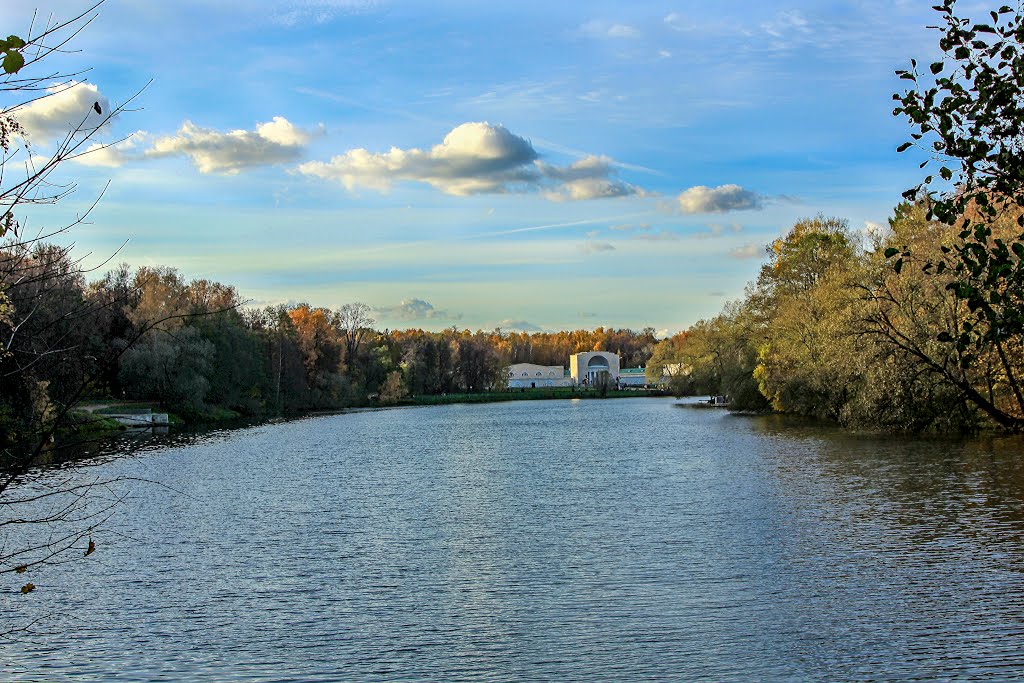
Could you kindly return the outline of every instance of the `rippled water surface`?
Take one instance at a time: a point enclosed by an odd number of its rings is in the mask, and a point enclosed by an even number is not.
[[[98,551],[85,561],[34,573],[39,590],[25,597],[7,580],[0,604],[7,625],[46,615],[41,632],[0,647],[1,679],[90,681],[663,680],[667,681],[1024,679],[1024,446],[1019,439],[933,441],[844,435],[833,430],[683,407],[666,398],[463,405],[353,413],[213,434],[159,447],[91,469],[90,475],[119,473],[162,483],[124,485],[129,497],[98,539]]]

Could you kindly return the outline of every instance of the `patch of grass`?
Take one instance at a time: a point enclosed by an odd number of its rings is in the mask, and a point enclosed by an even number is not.
[[[94,437],[112,434],[123,431],[127,428],[115,419],[95,415],[86,411],[73,411],[68,415],[69,423],[68,431],[80,436]]]
[[[114,414],[144,414],[148,412],[163,412],[157,404],[149,403],[128,402],[124,403],[119,403],[92,411],[97,414],[107,415]]]
[[[210,407],[200,415],[200,421],[204,422],[211,421],[222,421],[237,420],[243,417],[241,414],[233,410],[221,407]]]
[[[598,389],[560,388],[549,388],[514,390],[503,392],[489,392],[468,394],[456,393],[441,395],[424,395],[403,399],[399,405],[440,405],[458,403],[484,403],[526,400],[545,400],[597,398],[628,398],[667,395],[659,390],[609,390],[603,397]]]

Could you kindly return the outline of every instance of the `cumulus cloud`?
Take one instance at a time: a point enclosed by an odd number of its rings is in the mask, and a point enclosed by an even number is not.
[[[764,255],[764,249],[761,245],[754,243],[748,243],[748,244],[737,247],[729,251],[729,256],[738,259],[744,259],[759,258]]]
[[[351,191],[360,186],[386,192],[397,181],[410,181],[428,184],[449,195],[461,196],[521,192],[542,192],[547,198],[555,200],[583,200],[643,194],[643,190],[616,179],[612,159],[601,156],[587,156],[568,166],[556,166],[542,162],[531,143],[502,126],[481,122],[463,123],[451,130],[440,143],[427,150],[415,148],[405,149],[393,147],[387,152],[375,153],[362,148],[349,151],[326,162],[314,161],[301,164],[298,168],[299,173],[338,182]]]
[[[188,157],[201,173],[237,174],[241,170],[257,166],[293,162],[299,159],[311,137],[310,133],[297,127],[282,117],[274,117],[272,121],[258,124],[254,130],[237,130],[222,132],[197,126],[186,120],[176,135],[163,137],[156,140],[147,152],[148,156],[158,157],[182,155]]]
[[[543,331],[541,327],[538,326],[523,320],[516,320],[507,319],[500,321],[497,325],[497,327],[505,330],[512,330],[528,332],[538,332]]]
[[[416,298],[402,300],[397,306],[381,307],[373,310],[380,317],[405,321],[426,320],[436,320],[453,321],[462,319],[462,314],[437,309],[430,303],[424,300]]]
[[[754,210],[763,208],[765,197],[757,193],[734,184],[729,184],[712,188],[705,186],[696,186],[683,191],[677,198],[679,209],[682,213],[688,214],[711,213],[723,213],[739,210]]]
[[[55,138],[62,138],[75,130],[88,134],[94,132],[107,121],[111,111],[109,100],[99,92],[98,88],[92,84],[73,81],[57,84],[46,89],[46,95],[37,100],[15,110],[13,114],[31,142],[43,142]]]
[[[544,176],[557,182],[558,188],[545,193],[546,197],[555,201],[574,200],[584,200],[630,196],[646,196],[646,191],[614,177],[615,172],[610,157],[589,155],[565,167],[552,166],[538,161],[536,165]]]
[[[476,194],[509,192],[515,186],[537,182],[537,174],[531,165],[539,156],[526,139],[514,135],[503,126],[477,122],[462,124],[448,133],[441,143],[428,150],[413,148],[406,150],[395,147],[385,153],[373,153],[363,148],[351,150],[326,162],[308,162],[299,166],[299,173],[338,181],[351,191],[358,185],[386,191],[395,180],[409,180],[427,183],[448,194],[463,196]]]

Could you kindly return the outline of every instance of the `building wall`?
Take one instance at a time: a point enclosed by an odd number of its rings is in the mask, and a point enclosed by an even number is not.
[[[572,379],[565,377],[563,366],[544,366],[527,363],[520,363],[506,367],[506,375],[508,382],[508,388],[536,388],[572,386]]]
[[[644,373],[620,373],[619,378],[619,384],[622,386],[646,386],[647,382],[646,377]]]
[[[575,354],[570,357],[570,373],[573,381],[577,386],[592,385],[592,379],[602,366],[596,366],[591,363],[595,359],[603,359],[607,365],[607,371],[610,382],[617,383],[620,372],[620,363],[618,355],[610,352],[596,351]]]

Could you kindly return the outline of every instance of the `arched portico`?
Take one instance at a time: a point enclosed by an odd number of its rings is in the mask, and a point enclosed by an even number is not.
[[[588,384],[592,386],[607,382],[610,371],[609,361],[604,356],[594,356],[587,361],[587,378]]]
[[[593,386],[608,383],[614,385],[618,380],[620,369],[618,354],[605,351],[591,351],[573,354],[570,359],[570,370],[574,383],[580,386]]]

